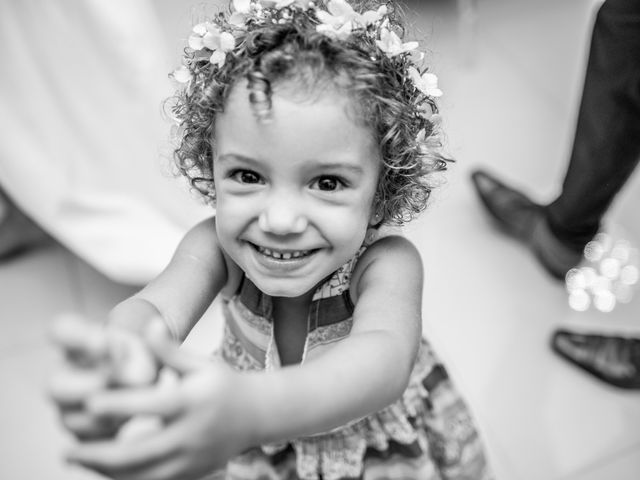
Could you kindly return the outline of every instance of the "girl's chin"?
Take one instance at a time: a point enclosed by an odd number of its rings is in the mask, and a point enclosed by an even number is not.
[[[312,294],[315,289],[315,285],[308,288],[298,285],[292,286],[280,285],[274,284],[278,282],[268,281],[263,283],[252,279],[257,288],[265,294],[274,297],[297,298]]]

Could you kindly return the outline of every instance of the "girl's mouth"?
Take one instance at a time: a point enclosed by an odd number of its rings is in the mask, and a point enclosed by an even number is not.
[[[303,258],[315,253],[319,249],[303,250],[282,250],[272,249],[265,247],[257,245],[251,243],[252,247],[261,254],[267,257],[277,260],[293,260]]]

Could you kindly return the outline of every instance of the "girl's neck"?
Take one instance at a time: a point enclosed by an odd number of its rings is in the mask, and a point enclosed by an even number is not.
[[[299,308],[306,307],[308,308],[311,304],[315,290],[315,288],[307,292],[302,295],[295,297],[272,297],[272,302],[274,306],[279,305],[280,307],[291,308]]]
[[[298,297],[272,297],[274,336],[275,342],[282,365],[289,365],[298,364],[302,361],[308,333],[308,325],[309,311],[313,296],[313,291]]]

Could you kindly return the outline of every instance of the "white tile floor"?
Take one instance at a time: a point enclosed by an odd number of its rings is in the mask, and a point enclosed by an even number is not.
[[[555,357],[548,348],[549,335],[558,326],[595,330],[640,332],[640,296],[609,314],[571,312],[562,286],[552,282],[521,247],[493,230],[471,191],[467,173],[475,166],[484,165],[528,189],[536,197],[547,201],[557,190],[565,165],[580,87],[594,1],[556,0],[485,0],[477,3],[477,31],[470,41],[459,42],[454,4],[421,2],[419,26],[431,41],[433,63],[446,95],[441,103],[451,152],[458,160],[428,213],[406,230],[422,250],[427,274],[424,307],[425,330],[443,356],[460,388],[464,391],[482,429],[498,480],[637,480],[640,476],[640,393],[625,393],[598,383]],[[47,323],[59,311],[73,310],[100,318],[115,301],[130,294],[133,289],[114,284],[61,247],[52,246],[0,265],[0,406],[0,478],[13,480],[98,478],[83,471],[72,470],[62,463],[60,453],[70,440],[56,425],[55,413],[46,398],[45,383],[58,358],[46,340]],[[634,210],[640,199],[640,176],[636,174],[618,199],[609,218],[625,228],[638,245],[640,238],[640,222]],[[177,1],[164,0],[158,4],[167,12],[177,12]]]

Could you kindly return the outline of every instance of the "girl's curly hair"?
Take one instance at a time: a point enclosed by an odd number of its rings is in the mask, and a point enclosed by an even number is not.
[[[174,159],[180,173],[186,176],[193,187],[214,204],[213,167],[215,147],[214,131],[217,114],[223,112],[231,89],[244,78],[248,81],[249,99],[255,114],[260,120],[269,121],[273,86],[287,86],[296,94],[318,95],[328,91],[344,92],[350,98],[357,120],[370,129],[379,146],[383,165],[378,183],[374,207],[381,223],[402,225],[424,210],[433,187],[432,174],[446,169],[447,159],[441,154],[438,127],[424,112],[425,107],[437,114],[436,103],[417,89],[406,73],[411,61],[406,54],[390,57],[380,50],[371,36],[355,32],[345,40],[337,40],[315,30],[319,20],[309,12],[294,10],[288,21],[249,25],[236,39],[236,47],[227,54],[223,67],[217,67],[189,47],[185,48],[185,65],[193,76],[189,87],[178,91],[173,98],[171,113],[178,123],[178,145],[174,153]],[[392,6],[388,4],[389,27],[402,38],[404,31]],[[225,15],[221,14],[212,20],[222,29],[229,28]],[[353,2],[355,11],[363,11],[374,2],[364,1]],[[322,0],[315,5],[323,6]]]

